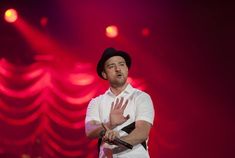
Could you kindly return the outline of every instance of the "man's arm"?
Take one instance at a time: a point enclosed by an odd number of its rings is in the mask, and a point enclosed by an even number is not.
[[[98,138],[101,131],[105,129],[103,127],[102,125],[99,121],[91,120],[93,121],[88,121],[85,126],[85,131],[88,138]],[[111,129],[112,129],[115,127],[113,126],[109,123],[105,123],[105,127],[106,126]]]
[[[121,137],[121,141],[122,140],[132,145],[135,145],[139,144],[148,139],[151,127],[153,126],[148,122],[141,120],[138,121],[136,121],[135,126],[135,128],[129,135]]]
[[[129,115],[128,115],[124,117],[123,114],[126,107],[128,103],[128,99],[125,103],[123,103],[124,99],[123,97],[119,100],[118,98],[115,104],[113,101],[112,106],[110,112],[109,118],[109,122],[105,123],[103,123],[107,128],[111,130],[117,126],[125,122],[129,119]],[[101,122],[93,120],[89,121],[85,124],[85,130],[87,137],[91,138],[95,138],[99,137],[100,132],[103,130],[105,130],[102,125]]]

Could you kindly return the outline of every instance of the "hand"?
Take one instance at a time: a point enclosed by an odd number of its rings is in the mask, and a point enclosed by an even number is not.
[[[110,114],[109,119],[110,117],[110,123],[111,127],[116,127],[116,126],[121,124],[125,122],[129,119],[129,115],[128,114],[125,118],[123,115],[125,109],[128,103],[128,100],[125,100],[127,101],[123,104],[124,99],[122,96],[119,102],[119,100],[118,97],[114,106],[114,102],[112,102],[111,111],[110,109]]]
[[[113,130],[111,130],[106,126],[108,125],[102,124],[103,129],[104,127],[105,133],[102,139],[103,139],[103,141],[111,145],[114,144],[116,144],[112,141],[116,138],[119,138],[120,137],[118,132]]]

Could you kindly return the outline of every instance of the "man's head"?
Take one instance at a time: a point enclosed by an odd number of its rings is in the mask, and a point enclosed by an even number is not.
[[[128,53],[124,52],[125,51],[120,51],[113,48],[108,48],[106,49],[105,49],[97,65],[97,72],[99,76],[103,79],[108,80],[111,82],[113,81],[117,81],[126,80],[128,73],[128,69],[130,68],[131,64],[131,58]]]

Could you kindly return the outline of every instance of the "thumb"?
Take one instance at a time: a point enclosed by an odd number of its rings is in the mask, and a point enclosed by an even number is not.
[[[102,125],[102,127],[106,130],[104,131],[110,130],[107,125],[106,126],[103,122]]]

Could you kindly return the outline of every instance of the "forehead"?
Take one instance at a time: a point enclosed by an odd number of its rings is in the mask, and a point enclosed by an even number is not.
[[[114,63],[125,62],[125,59],[123,57],[119,56],[114,56],[110,58],[105,62],[105,65]]]

